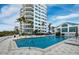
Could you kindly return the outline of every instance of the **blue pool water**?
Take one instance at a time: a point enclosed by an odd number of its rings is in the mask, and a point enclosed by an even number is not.
[[[57,43],[62,41],[65,40],[63,37],[50,36],[45,36],[47,37],[42,37],[30,38],[23,38],[16,40],[15,41],[17,46],[20,47],[35,47],[42,48],[46,48]]]

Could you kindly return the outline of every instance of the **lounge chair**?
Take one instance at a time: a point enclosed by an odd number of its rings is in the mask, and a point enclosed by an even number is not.
[[[75,39],[76,40],[69,40],[64,42],[64,43],[74,45],[79,46],[79,40]]]

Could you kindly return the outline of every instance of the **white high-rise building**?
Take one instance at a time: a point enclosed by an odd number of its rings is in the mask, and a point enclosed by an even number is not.
[[[47,6],[42,4],[43,5],[39,4],[23,4],[21,9],[20,12],[20,16],[24,16],[27,22],[28,23],[23,23],[22,26],[23,32],[30,33],[34,32],[33,31],[37,30],[41,33],[46,33],[48,29],[46,28],[48,28],[47,23]]]

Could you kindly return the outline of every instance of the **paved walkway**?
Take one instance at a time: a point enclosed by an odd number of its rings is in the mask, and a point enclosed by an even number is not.
[[[14,41],[12,41],[12,38],[10,38],[5,40],[1,42],[0,43],[0,55],[76,55],[74,54],[79,55],[79,46],[72,45],[68,44],[65,44],[64,41],[57,44],[53,46],[49,47],[45,49],[36,48],[32,47],[31,49],[27,48],[16,48],[16,43],[15,45]]]

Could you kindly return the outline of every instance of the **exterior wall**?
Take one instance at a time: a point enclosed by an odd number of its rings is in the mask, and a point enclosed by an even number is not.
[[[61,34],[65,34],[65,36],[75,36],[76,32],[69,32],[69,27],[76,27],[77,26],[78,28],[78,35],[79,33],[79,25],[76,25],[66,24],[69,26],[65,27],[62,27],[63,24],[59,26],[60,27],[55,28],[55,32],[59,31],[56,29],[60,28],[60,32]],[[67,32],[62,32],[62,28],[67,28]]]
[[[46,5],[35,4],[34,7],[34,30],[36,30],[36,29],[40,31],[38,32],[46,33],[47,31],[46,32],[47,26],[47,9]],[[44,25],[41,24],[44,22]]]
[[[47,31],[47,6],[46,5],[36,4],[24,4],[21,9],[20,15],[23,16],[25,16],[26,20],[31,20],[33,23],[33,28],[29,27],[31,26],[29,23],[23,24],[23,32],[30,33],[31,31],[30,30],[34,31],[35,30],[39,30],[39,32],[44,33],[48,32]],[[27,15],[30,13],[32,15]],[[28,18],[33,18],[31,19],[26,19]],[[41,24],[44,23],[44,25]],[[29,12],[29,10],[30,10],[30,11]],[[28,30],[28,31],[27,32],[27,30]]]
[[[22,30],[25,34],[25,32],[29,34],[33,29],[31,26],[32,25],[27,22],[28,20],[33,22],[34,18],[33,20],[34,16],[33,18],[34,12],[33,8],[34,10],[34,8],[32,4],[23,4],[21,9],[20,12],[20,16],[24,16],[27,23],[22,23]]]
[[[52,24],[51,27],[50,32],[53,33],[55,32],[54,28],[55,28]]]

